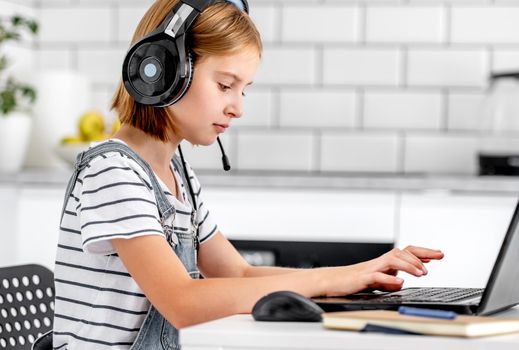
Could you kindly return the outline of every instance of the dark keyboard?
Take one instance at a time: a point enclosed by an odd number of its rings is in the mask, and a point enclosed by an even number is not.
[[[393,303],[391,302],[400,303],[405,302],[407,303],[416,302],[449,303],[473,297],[481,296],[484,290],[481,288],[410,288],[404,290],[375,297],[368,300],[363,300],[363,302],[384,303]]]

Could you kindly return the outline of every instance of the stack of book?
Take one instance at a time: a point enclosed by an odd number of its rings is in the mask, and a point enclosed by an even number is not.
[[[513,319],[478,316],[465,316],[459,315],[450,319],[429,317],[414,316],[402,314],[396,311],[375,310],[359,311],[335,312],[327,313],[322,314],[324,328],[360,331],[376,331],[389,333],[452,336],[465,337],[477,337],[502,334],[515,332],[519,332],[519,319]]]

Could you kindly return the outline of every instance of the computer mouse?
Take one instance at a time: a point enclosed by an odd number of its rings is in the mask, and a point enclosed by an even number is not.
[[[324,311],[313,301],[297,293],[289,291],[278,291],[266,295],[257,301],[253,308],[252,313],[253,318],[257,321],[294,322],[320,322],[322,319],[321,315]]]

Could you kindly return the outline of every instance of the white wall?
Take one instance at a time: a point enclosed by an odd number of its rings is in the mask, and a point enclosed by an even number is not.
[[[410,172],[474,174],[477,166],[475,156],[482,141],[476,131],[489,71],[519,69],[519,1],[511,0],[250,0],[251,14],[262,34],[265,46],[264,57],[254,85],[246,98],[246,113],[224,137],[234,169],[259,169],[315,171]],[[92,78],[93,106],[108,113],[108,103],[120,74],[120,67],[130,38],[139,19],[152,1],[148,0],[41,0],[33,2],[42,28],[35,63],[37,69],[60,68],[76,69]],[[215,150],[197,149],[189,157],[197,168],[220,167]],[[500,141],[499,148],[509,151],[518,150],[516,136]],[[12,4],[18,1],[0,0],[0,4]]]

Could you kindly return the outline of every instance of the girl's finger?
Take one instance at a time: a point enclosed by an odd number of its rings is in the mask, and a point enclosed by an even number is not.
[[[423,275],[424,273],[423,269],[420,267],[415,266],[414,264],[400,257],[398,257],[394,255],[389,255],[388,257],[389,261],[386,262],[386,263],[390,269],[402,271],[418,277]],[[404,254],[400,255],[404,256]]]
[[[427,270],[420,259],[410,252],[406,250],[402,250],[401,252],[403,252],[398,256],[401,258],[412,264],[417,268],[421,270],[425,274],[427,274]]]
[[[402,286],[404,281],[403,279],[395,276],[386,274],[381,272],[376,272],[372,274],[372,283],[369,284],[371,285],[384,286],[384,288],[388,288],[388,287],[396,290],[401,289]]]
[[[417,258],[422,259],[427,259],[431,260],[433,259],[437,260],[438,259],[442,259],[444,255],[442,251],[440,250],[435,250],[421,247],[409,246],[404,249],[405,250],[416,256]]]

